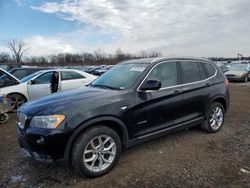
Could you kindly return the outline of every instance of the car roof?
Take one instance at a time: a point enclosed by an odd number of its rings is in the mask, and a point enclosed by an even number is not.
[[[76,69],[67,69],[59,68],[55,69],[49,69],[37,71],[41,73],[53,71],[77,71],[84,72],[84,71]]]
[[[46,70],[51,69],[53,68],[39,67],[20,67],[11,69],[12,70]]]
[[[166,57],[162,57],[150,58],[134,59],[130,60],[125,60],[119,63],[125,63],[123,64],[130,63],[139,63],[152,64],[156,63],[160,61],[173,60],[192,60],[207,61],[212,62],[208,59],[204,58],[191,57],[185,56],[170,56]]]

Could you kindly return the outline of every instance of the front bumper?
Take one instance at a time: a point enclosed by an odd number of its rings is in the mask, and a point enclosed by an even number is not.
[[[38,161],[49,162],[60,160],[64,159],[64,155],[67,142],[73,131],[69,130],[63,130],[55,129],[51,130],[49,129],[35,128],[31,128],[29,127],[25,129],[21,129],[19,126],[17,129],[17,134],[19,145],[34,159]]]

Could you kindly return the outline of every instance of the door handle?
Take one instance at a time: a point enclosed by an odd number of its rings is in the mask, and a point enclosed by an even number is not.
[[[181,90],[176,90],[173,92],[175,96],[176,95],[183,93],[182,92]]]
[[[209,83],[204,84],[207,86],[211,86],[211,83],[207,82]]]

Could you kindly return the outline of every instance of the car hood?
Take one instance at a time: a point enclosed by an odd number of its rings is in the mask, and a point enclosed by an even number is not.
[[[248,71],[236,71],[230,70],[226,72],[225,75],[233,75],[240,76],[248,73]]]
[[[32,115],[34,114],[39,115],[43,115],[50,114],[48,115],[59,113],[64,113],[62,114],[70,113],[71,110],[74,110],[81,107],[81,110],[84,106],[86,110],[87,109],[95,108],[96,106],[105,105],[104,103],[108,103],[108,99],[113,98],[113,96],[117,96],[118,91],[119,92],[124,92],[122,91],[104,89],[93,87],[83,87],[71,90],[58,93],[32,101],[28,102],[21,107],[20,111],[28,115]]]

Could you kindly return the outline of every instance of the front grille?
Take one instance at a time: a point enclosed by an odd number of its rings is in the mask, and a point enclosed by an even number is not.
[[[18,125],[22,130],[24,128],[27,117],[25,114],[21,113],[19,113],[18,117],[19,123],[18,121]]]
[[[229,74],[225,76],[229,77],[234,77],[236,75],[231,74]]]

